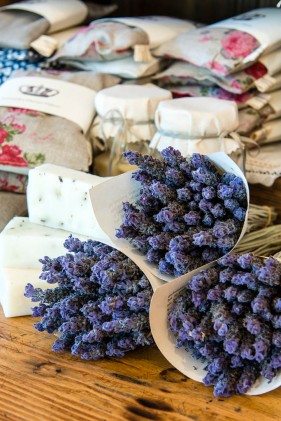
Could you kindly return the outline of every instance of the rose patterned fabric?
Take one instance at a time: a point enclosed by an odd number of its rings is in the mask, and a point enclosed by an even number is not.
[[[49,115],[42,112],[18,108],[0,107],[0,168],[2,179],[0,189],[17,192],[24,192],[28,169],[46,162],[58,165],[62,165],[77,170],[88,171],[92,160],[92,151],[90,142],[76,123],[60,117]],[[85,86],[96,91],[113,85],[119,82],[119,79],[112,76],[83,72],[71,73],[67,72],[50,74],[42,71],[35,74],[40,76],[60,79]],[[35,72],[15,72],[13,76],[32,76]],[[23,175],[17,178],[15,175]]]
[[[159,47],[154,53],[156,56],[173,58],[186,61],[197,66],[208,69],[213,73],[220,76],[229,74],[243,66],[244,59],[260,48],[260,43],[255,37],[248,33],[241,31],[218,27],[203,27],[180,35],[175,39]]]
[[[255,91],[249,91],[245,93],[241,94],[235,94],[227,91],[215,85],[211,86],[193,85],[187,86],[182,86],[178,87],[174,86],[169,86],[165,88],[172,92],[174,98],[187,97],[209,97],[223,99],[233,101],[235,101],[239,107],[245,106],[250,99],[255,95]]]
[[[156,75],[153,79],[159,86],[164,87],[168,85],[182,86],[186,85],[199,84],[205,86],[211,86],[215,84],[229,92],[240,94],[246,92],[255,86],[255,82],[267,73],[267,69],[263,64],[258,62],[246,69],[235,73],[236,74],[225,76],[218,76],[213,74],[207,69],[200,67],[182,61],[174,63],[164,71]]]

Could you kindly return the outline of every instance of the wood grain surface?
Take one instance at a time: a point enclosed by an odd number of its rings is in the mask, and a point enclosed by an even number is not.
[[[226,399],[215,399],[211,389],[184,376],[168,363],[155,346],[147,347],[132,352],[122,359],[110,359],[93,362],[84,361],[69,354],[58,354],[51,351],[53,337],[46,333],[38,333],[33,326],[34,320],[31,316],[5,319],[0,309],[0,421],[7,421],[120,421],[124,420],[133,421],[155,420],[160,421],[213,421],[280,421],[280,408],[281,388],[267,394],[258,396],[237,396]]]

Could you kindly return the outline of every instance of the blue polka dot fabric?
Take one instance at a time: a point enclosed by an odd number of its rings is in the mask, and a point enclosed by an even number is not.
[[[42,67],[46,59],[36,52],[30,49],[26,50],[6,49],[0,48],[0,85],[6,81],[15,70],[34,70]]]

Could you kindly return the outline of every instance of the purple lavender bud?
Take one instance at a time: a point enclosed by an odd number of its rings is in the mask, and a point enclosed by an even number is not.
[[[188,205],[190,210],[198,210],[198,203],[194,200],[193,200],[189,202]]]
[[[222,299],[224,292],[224,286],[219,284],[218,284],[213,287],[214,288],[209,289],[207,295],[207,299],[211,301],[218,301]]]
[[[191,201],[193,195],[190,189],[186,187],[182,187],[184,188],[177,189],[177,196],[180,201],[187,202]]]
[[[199,225],[201,220],[201,216],[199,212],[193,211],[191,211],[189,212],[183,216],[183,218],[187,225],[191,226],[195,226]]]
[[[217,238],[217,243],[216,241],[217,247],[230,250],[235,246],[236,242],[236,240],[234,236],[230,235],[227,237],[223,237]]]
[[[223,200],[227,199],[231,199],[233,194],[233,189],[227,185],[225,184],[219,183],[217,187],[217,194],[218,198],[219,198]]]
[[[228,371],[227,371],[219,377],[219,378],[214,388],[214,396],[217,397],[229,397],[233,395],[235,393],[237,381],[240,375],[240,369],[233,369]]]
[[[252,291],[245,289],[240,291],[239,291],[237,295],[237,301],[243,303],[248,303],[252,301],[255,296],[255,293]]]
[[[159,222],[160,223],[169,223],[174,221],[181,216],[185,215],[185,208],[183,204],[174,201],[174,202],[169,203],[169,205],[161,210],[159,213],[154,216],[155,221]]]
[[[205,186],[202,190],[202,197],[206,200],[211,200],[216,198],[217,197],[217,193],[215,188],[210,186],[206,187]]]
[[[237,208],[239,208],[239,202],[235,199],[225,199],[224,202],[224,207],[230,211],[232,211],[232,212]]]
[[[183,234],[186,230],[186,224],[183,222],[175,221],[171,221],[173,222],[166,223],[163,228],[163,231],[166,232],[173,232],[177,234]]]
[[[211,386],[216,384],[217,382],[218,376],[210,373],[207,373],[205,377],[202,379],[204,380],[202,380],[205,386]]]
[[[222,257],[219,259],[218,264],[223,267],[230,268],[232,268],[236,267],[236,263],[239,255],[233,253]]]
[[[154,263],[158,264],[158,263],[164,256],[164,251],[162,250],[151,248],[147,251],[146,256],[147,262]]]
[[[233,368],[240,368],[244,367],[245,363],[243,359],[242,360],[241,356],[237,355],[233,355],[231,358],[230,363],[230,367]]]
[[[212,230],[206,230],[204,231],[200,231],[200,232],[193,235],[193,244],[200,247],[205,246],[215,247],[216,245],[216,240],[214,236],[212,234]]]
[[[187,160],[183,162],[180,165],[180,170],[184,172],[188,177],[191,177],[191,173],[194,168],[190,161]]]
[[[164,274],[173,275],[174,273],[174,266],[166,261],[167,260],[161,259],[159,262],[159,267],[158,265],[159,271],[159,272]]]
[[[218,238],[225,237],[223,236],[228,236],[234,234],[238,231],[239,227],[237,223],[232,219],[227,219],[226,221],[222,221],[218,220],[216,221],[213,227],[213,235]]]
[[[274,316],[273,316],[272,320],[272,324],[275,329],[281,329],[281,315],[276,315]]]
[[[236,219],[242,222],[245,220],[246,214],[246,209],[242,207],[237,207],[239,208],[234,209],[233,214]]]
[[[184,174],[180,171],[174,168],[167,168],[166,172],[166,176],[165,181],[166,185],[171,188],[179,188],[184,186],[186,181],[186,178]]]
[[[202,291],[192,291],[192,301],[195,307],[199,307],[206,299],[207,294],[201,290]]]
[[[207,212],[206,212],[203,217],[201,222],[204,227],[212,227],[214,223],[214,219],[211,213]]]
[[[202,197],[201,193],[194,193],[193,200],[194,201],[197,203],[199,203],[201,201]]]
[[[150,191],[153,197],[154,197],[159,200],[159,201],[165,205],[169,204],[172,201],[176,199],[176,192],[171,189],[163,183],[159,182],[160,181],[153,180],[150,186]]]
[[[276,330],[273,332],[272,339],[272,344],[276,346],[277,347],[281,348],[281,330],[279,329],[280,330]]]
[[[216,204],[210,208],[210,211],[215,218],[222,218],[226,215],[226,211],[224,207],[221,203],[218,203]]]
[[[225,297],[226,301],[231,302],[235,301],[237,299],[237,295],[239,291],[239,289],[238,288],[234,286],[230,286],[224,290],[224,299]]]
[[[193,153],[191,157],[191,163],[195,169],[196,168],[203,167],[216,173],[217,171],[216,167],[214,165],[206,155],[202,155],[198,153]]]
[[[206,185],[209,186],[216,186],[218,181],[218,177],[217,173],[214,173],[203,167],[200,167],[196,169],[198,170],[192,171],[192,176],[193,180]]]
[[[146,236],[137,236],[130,241],[130,242],[134,248],[138,249],[142,254],[146,254],[149,248],[149,244],[148,244]]]
[[[246,201],[247,196],[245,186],[243,181],[240,177],[236,176],[229,184],[229,185],[233,190],[233,198],[235,198],[241,202],[239,203],[242,203]]]
[[[202,199],[200,200],[198,205],[201,210],[205,213],[210,213],[211,210],[213,206],[212,203],[205,199]]]
[[[254,315],[250,313],[248,314],[247,314],[243,320],[243,325],[247,330],[250,333],[254,335],[258,335],[261,331],[262,324],[260,320]]]
[[[223,175],[221,179],[221,181],[223,184],[230,185],[230,182],[234,180],[236,178],[235,174],[231,173],[227,173],[223,174]]]
[[[161,161],[160,160],[149,155],[141,155],[140,153],[132,151],[126,151],[123,155],[131,165],[135,165],[139,167],[143,170],[147,172],[150,176],[158,180],[160,180],[164,179],[167,164],[165,162]]]
[[[234,277],[235,272],[234,270],[230,268],[226,268],[226,269],[221,270],[219,276],[219,282],[224,283],[226,283],[231,282],[233,275]]]
[[[190,183],[190,188],[191,188],[193,192],[201,192],[203,187],[201,183],[193,180],[191,180]]]
[[[281,297],[276,297],[275,299],[274,297],[272,304],[273,308],[277,313],[281,313]]]
[[[213,248],[211,248],[207,247],[203,249],[202,254],[202,258],[203,262],[204,262],[208,263],[218,259],[220,256],[220,255],[219,251]]]
[[[245,313],[246,309],[245,305],[241,303],[235,302],[234,302],[232,306],[232,310],[231,308],[232,313],[237,314],[235,315],[241,316]]]
[[[132,175],[132,179],[133,179],[141,184],[141,185],[146,186],[150,185],[152,181],[152,177],[144,171],[139,169],[139,170],[133,173]]]
[[[250,253],[245,253],[247,254],[243,254],[238,257],[237,262],[242,269],[246,269],[250,270],[252,266],[252,263],[254,259],[254,255]]]
[[[226,355],[222,355],[218,357],[213,359],[211,363],[208,364],[206,368],[209,374],[218,375],[224,372],[228,366],[229,361],[228,360],[225,356]]]
[[[255,297],[251,303],[251,306],[254,313],[261,314],[265,311],[269,310],[269,300],[264,297]]]
[[[117,238],[123,238],[127,239],[129,238],[133,238],[137,235],[137,231],[130,226],[128,226],[124,224],[123,224],[118,228],[116,230],[116,234],[115,234]]]
[[[248,366],[244,368],[242,373],[238,381],[236,386],[238,393],[243,394],[245,394],[254,384],[259,375],[259,371],[256,366],[249,365]]]
[[[190,234],[185,234],[171,238],[169,245],[170,250],[173,251],[187,251],[191,248],[193,247],[192,242],[192,238]]]
[[[172,233],[163,232],[159,234],[151,237],[147,237],[147,241],[152,248],[155,249],[164,250],[168,250],[169,248],[169,244],[170,242],[173,238],[171,234]]]
[[[171,147],[167,147],[161,151],[161,154],[164,160],[165,161],[166,161],[169,166],[177,168],[182,163],[186,162],[185,157],[184,159],[179,151]]]

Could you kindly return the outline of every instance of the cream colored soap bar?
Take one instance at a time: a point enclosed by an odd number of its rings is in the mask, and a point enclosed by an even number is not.
[[[33,303],[31,299],[24,297],[25,287],[29,282],[35,287],[45,289],[50,288],[54,288],[57,284],[48,284],[46,281],[39,279],[42,270],[36,269],[24,269],[6,268],[2,267],[0,270],[0,300],[4,313],[5,317],[12,317],[23,316],[32,314],[31,307],[35,307],[38,303]]]
[[[29,269],[40,269],[42,265],[38,260],[46,256],[52,258],[67,254],[67,250],[63,245],[65,241],[71,233],[71,232],[59,229],[51,228],[45,226],[32,223],[27,217],[14,217],[6,226],[0,235],[0,267],[22,268]],[[88,237],[75,234],[72,235],[75,236],[84,241],[88,239]]]
[[[67,168],[50,164],[44,164],[29,171],[27,193],[27,199],[29,218],[30,222],[46,226],[65,230],[90,237],[103,242],[111,243],[108,237],[101,229],[94,215],[89,194],[89,190],[93,187],[107,180],[107,179]]]

